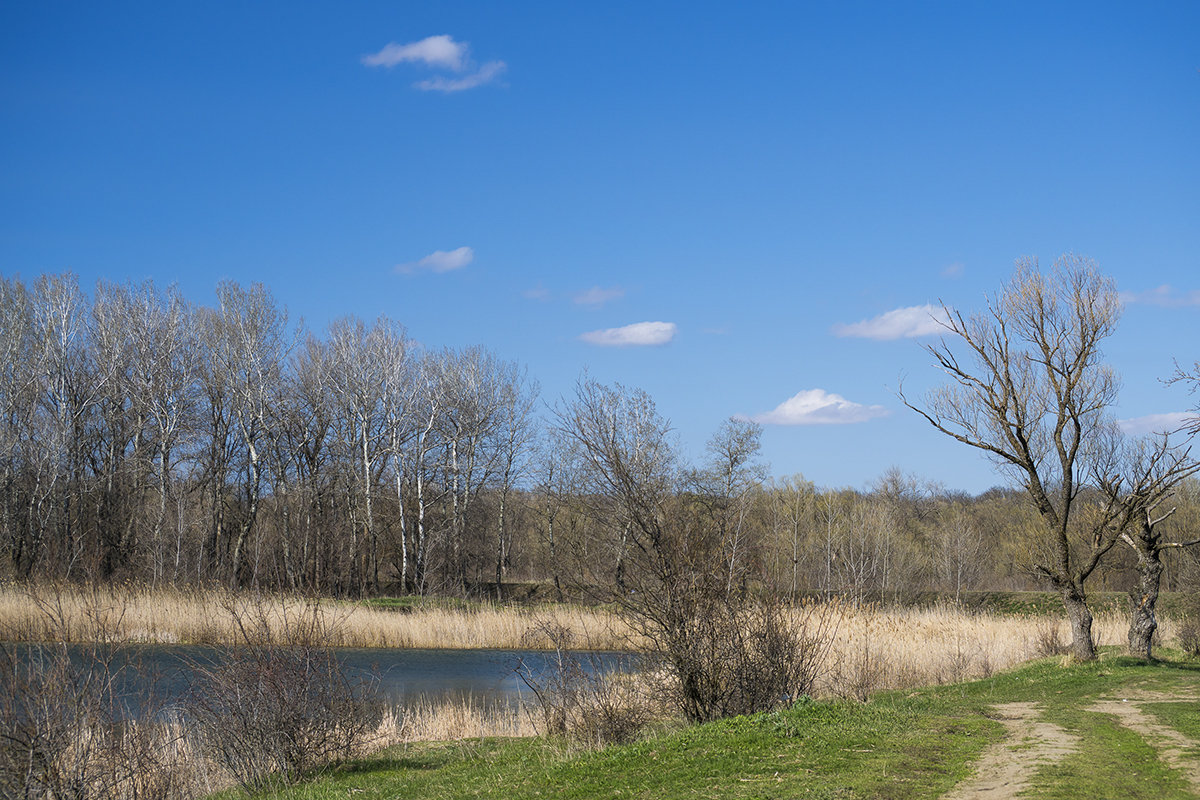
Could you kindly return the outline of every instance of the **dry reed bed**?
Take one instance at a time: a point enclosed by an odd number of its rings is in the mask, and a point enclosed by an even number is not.
[[[627,638],[616,616],[603,611],[555,605],[536,609],[483,606],[468,609],[422,608],[401,611],[373,608],[358,604],[290,598],[261,598],[222,591],[188,592],[111,587],[89,590],[70,588],[20,589],[9,586],[0,588],[0,641],[108,641],[231,645],[253,640],[288,641],[318,634],[327,645],[346,647],[478,649],[550,649],[554,645],[536,630],[544,620],[567,630],[578,646],[600,650],[627,648]]]
[[[974,613],[952,606],[925,608],[892,608],[842,605],[832,610],[834,630],[822,687],[824,694],[863,697],[876,690],[907,688],[981,678],[1027,661],[1061,652],[1070,638],[1067,620],[1056,617],[1038,617]],[[1097,613],[1092,633],[1099,645],[1123,645],[1129,617],[1115,612]],[[1161,641],[1173,643],[1176,626],[1171,619],[1160,620]]]
[[[537,735],[531,710],[515,703],[503,704],[485,704],[472,698],[456,701],[420,701],[400,709],[394,709],[385,714],[377,733],[375,745],[381,747],[399,743],[410,743],[424,741],[452,741],[465,739],[495,737],[527,737]]]

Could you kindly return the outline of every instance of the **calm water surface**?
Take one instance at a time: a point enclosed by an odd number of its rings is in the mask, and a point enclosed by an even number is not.
[[[433,700],[471,698],[484,705],[509,702],[530,695],[515,671],[523,661],[534,673],[550,665],[556,655],[545,651],[340,648],[334,651],[350,675],[376,675],[385,696],[393,703],[405,705],[420,699]],[[183,696],[189,689],[193,663],[220,665],[223,649],[203,646],[181,645],[124,645],[114,651],[113,667],[121,677],[119,693],[127,697],[138,697],[153,689],[158,699],[170,701]],[[578,654],[584,669],[605,671],[630,669],[636,657],[625,653],[603,652]],[[32,652],[32,646],[18,646],[17,651]]]

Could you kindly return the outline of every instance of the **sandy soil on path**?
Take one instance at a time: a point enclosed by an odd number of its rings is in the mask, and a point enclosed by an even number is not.
[[[1042,765],[1059,760],[1076,749],[1078,738],[1057,725],[1041,720],[1035,703],[1008,703],[994,707],[997,717],[1007,728],[1008,735],[1005,740],[989,747],[978,762],[975,775],[959,784],[945,796],[942,800],[968,800],[975,797],[984,800],[1007,800],[1015,797],[1027,787],[1033,775]]]
[[[1190,700],[1195,698],[1153,696],[1136,699],[1100,700],[1087,710],[1116,716],[1122,725],[1141,735],[1157,750],[1161,759],[1169,766],[1179,771],[1186,777],[1194,791],[1200,792],[1200,759],[1186,753],[1193,748],[1200,747],[1200,743],[1161,723],[1141,709],[1137,700],[1171,701]]]

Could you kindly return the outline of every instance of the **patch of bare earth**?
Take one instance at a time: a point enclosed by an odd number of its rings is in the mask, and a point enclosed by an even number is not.
[[[1140,735],[1157,750],[1162,761],[1185,776],[1194,790],[1200,793],[1200,761],[1187,751],[1200,747],[1200,743],[1161,723],[1141,709],[1140,702],[1165,702],[1191,700],[1196,698],[1172,697],[1155,694],[1115,700],[1100,700],[1088,710],[1116,716],[1121,724]]]
[[[1078,738],[1057,725],[1039,719],[1039,713],[1034,703],[1022,702],[998,705],[994,707],[998,719],[1006,727],[1008,734],[1005,740],[989,747],[978,762],[976,774],[958,785],[945,796],[942,800],[1007,800],[1015,797],[1029,785],[1031,778],[1041,766],[1058,761],[1077,749]]]

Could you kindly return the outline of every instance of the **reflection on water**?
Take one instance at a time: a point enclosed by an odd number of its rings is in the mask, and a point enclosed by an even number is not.
[[[335,651],[350,676],[377,675],[384,696],[394,704],[404,705],[419,699],[436,700],[470,698],[482,705],[507,702],[529,696],[528,690],[514,671],[522,661],[535,673],[552,663],[553,653],[538,651],[503,650],[367,649],[340,648]],[[225,652],[220,648],[184,645],[121,645],[104,654],[117,678],[116,695],[130,699],[152,696],[168,705],[188,692],[194,664],[219,666]],[[629,669],[635,656],[610,652],[582,654],[581,665],[586,669],[614,670]],[[8,645],[8,649],[19,659],[32,657],[38,648],[33,645]],[[70,646],[74,660],[85,661],[83,646]]]

